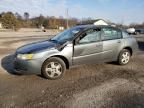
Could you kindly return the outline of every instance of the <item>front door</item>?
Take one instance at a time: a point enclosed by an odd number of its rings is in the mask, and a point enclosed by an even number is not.
[[[101,60],[101,56],[103,45],[101,41],[101,33],[100,29],[90,29],[86,31],[78,37],[75,41],[74,49],[73,58],[73,63],[74,65],[85,64],[100,62]]]

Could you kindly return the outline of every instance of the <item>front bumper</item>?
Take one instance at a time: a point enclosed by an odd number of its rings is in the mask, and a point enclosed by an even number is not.
[[[15,58],[14,63],[14,70],[16,73],[23,74],[41,74],[41,68],[43,63],[40,59],[28,60],[22,60]]]

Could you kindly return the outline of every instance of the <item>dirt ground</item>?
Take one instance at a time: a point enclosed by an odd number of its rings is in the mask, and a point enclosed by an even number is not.
[[[45,40],[51,37],[52,33],[48,32],[44,33],[38,32],[34,32],[28,31],[30,32],[0,32],[0,58],[1,62],[0,71],[0,108],[144,108],[144,35],[136,36],[139,44],[139,51],[137,55],[133,56],[129,64],[125,66],[120,66],[113,63],[108,63],[89,65],[84,65],[75,67],[67,71],[64,77],[60,79],[52,81],[51,80],[47,80],[40,76],[34,75],[26,76],[28,75],[16,75],[12,73],[12,58],[16,48],[27,43],[35,42],[36,41]]]

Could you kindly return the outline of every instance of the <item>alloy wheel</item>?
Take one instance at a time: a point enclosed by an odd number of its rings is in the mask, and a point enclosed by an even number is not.
[[[125,52],[122,54],[122,58],[121,61],[123,64],[127,64],[128,63],[130,59],[130,55],[129,52]]]
[[[52,78],[55,78],[61,75],[62,73],[62,67],[60,63],[56,62],[51,62],[46,66],[45,70],[48,76]]]

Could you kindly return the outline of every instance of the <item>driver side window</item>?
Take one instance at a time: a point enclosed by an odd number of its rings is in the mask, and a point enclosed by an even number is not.
[[[101,36],[100,33],[101,35],[100,29],[91,29],[85,32],[85,33],[80,36],[78,40],[79,40],[78,43],[79,44],[84,44],[89,43],[96,42],[101,40]]]

